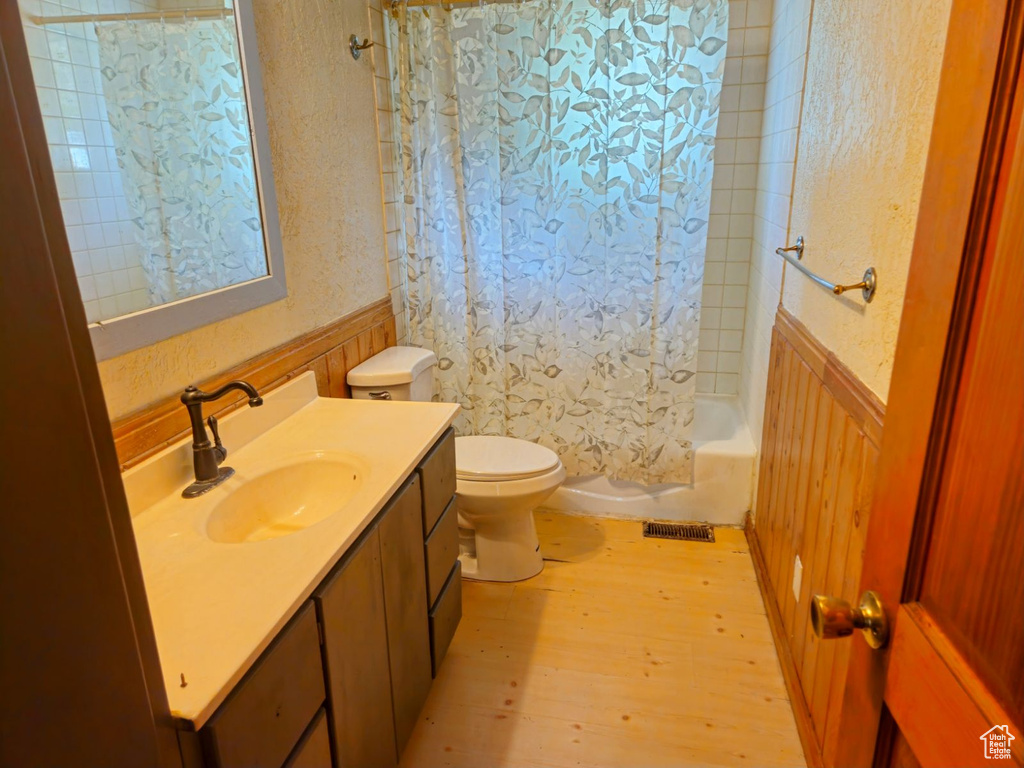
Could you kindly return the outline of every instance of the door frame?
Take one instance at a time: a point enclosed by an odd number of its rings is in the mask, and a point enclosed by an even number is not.
[[[916,595],[939,488],[942,460],[949,435],[974,302],[996,200],[997,185],[1024,40],[1024,0],[953,0],[901,322],[858,594],[871,588],[880,594],[890,622],[896,622],[899,604]],[[826,765],[869,766],[889,745],[884,728],[879,739],[889,649],[877,652],[855,637],[851,651],[840,717],[834,732],[826,734],[824,748]]]

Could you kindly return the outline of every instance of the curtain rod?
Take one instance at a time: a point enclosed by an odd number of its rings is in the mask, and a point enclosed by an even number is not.
[[[52,16],[47,17],[37,16],[29,16],[30,20],[37,25],[44,25],[62,23],[80,23],[137,20],[165,20],[215,18],[221,18],[233,16],[233,9],[226,8],[189,9],[113,14],[99,14]]]
[[[385,10],[395,11],[401,6],[412,8],[417,7],[428,7],[432,6],[448,8],[457,7],[470,7],[483,5],[506,4],[518,4],[523,0],[385,0],[384,5]]]

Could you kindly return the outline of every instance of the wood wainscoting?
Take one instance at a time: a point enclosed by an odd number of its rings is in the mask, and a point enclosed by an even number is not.
[[[831,765],[850,649],[849,642],[820,642],[811,629],[809,606],[811,594],[828,594],[856,601],[885,406],[783,308],[779,309],[773,330],[755,519],[748,520],[747,531],[759,583],[809,765]],[[802,562],[802,579],[794,583],[795,557]]]
[[[350,397],[346,376],[351,368],[387,347],[396,344],[396,325],[390,298],[385,297],[333,322],[259,355],[233,368],[197,384],[203,390],[212,390],[234,379],[245,379],[262,391],[268,391],[307,371],[314,371],[320,396]],[[178,396],[174,395],[114,422],[113,430],[117,454],[123,471],[186,436],[190,429],[188,415]],[[241,392],[232,392],[207,410],[207,414],[221,416],[243,405],[245,399]]]

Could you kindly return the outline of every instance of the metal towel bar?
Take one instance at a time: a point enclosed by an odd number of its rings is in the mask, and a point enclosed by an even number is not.
[[[826,280],[813,272],[801,263],[804,247],[804,236],[799,236],[794,246],[776,248],[776,253],[817,284],[827,289],[837,296],[842,294],[849,290],[860,289],[865,302],[871,303],[877,287],[877,276],[874,268],[870,267],[865,271],[861,282],[856,284],[848,285],[835,284]],[[794,252],[797,254],[795,260],[790,254]]]

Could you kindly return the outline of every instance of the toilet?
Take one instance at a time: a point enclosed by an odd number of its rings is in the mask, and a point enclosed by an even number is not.
[[[549,498],[565,479],[567,473],[557,455],[549,449],[526,440],[499,436],[462,436],[455,439],[457,488],[456,495],[463,577],[474,580],[508,582],[523,580],[536,575],[544,568],[532,511]],[[430,401],[433,389],[433,371],[438,359],[431,350],[399,346],[386,349],[350,370],[347,379],[355,399]]]

